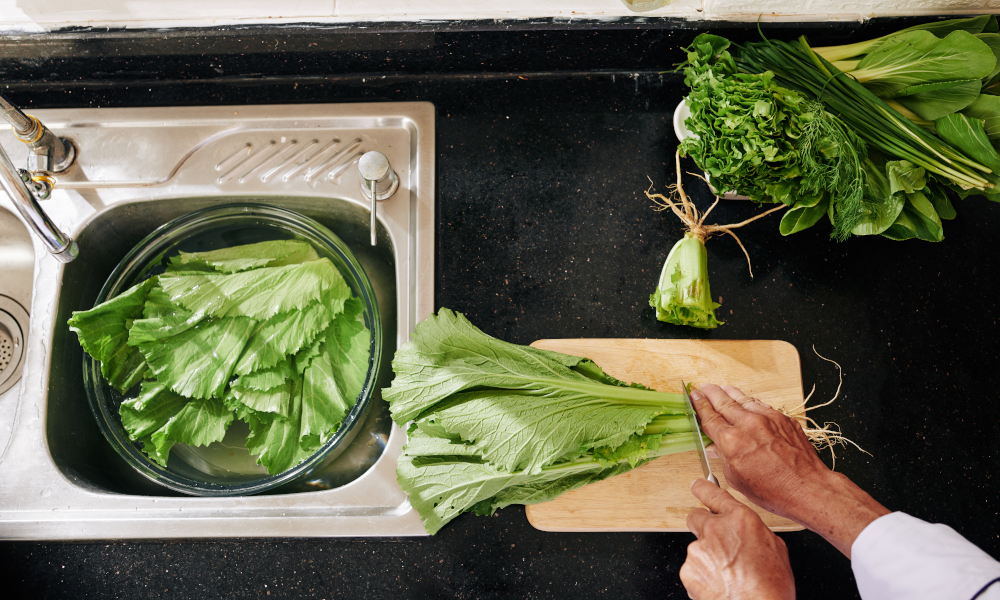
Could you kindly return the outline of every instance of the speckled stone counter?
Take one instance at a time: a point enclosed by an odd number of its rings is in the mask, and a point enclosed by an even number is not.
[[[659,190],[671,182],[675,147],[670,115],[684,92],[680,76],[660,72],[679,60],[697,25],[637,22],[614,25],[542,23],[331,31],[308,28],[201,34],[71,32],[2,42],[25,55],[0,59],[0,83],[13,100],[29,107],[427,100],[437,107],[437,304],[463,312],[487,333],[517,343],[557,337],[631,337],[789,340],[799,350],[806,391],[816,385],[815,402],[831,399],[839,383],[836,368],[816,356],[813,349],[843,365],[843,386],[838,401],[811,414],[818,422],[834,421],[870,455],[851,448],[838,450],[836,466],[890,508],[950,525],[995,556],[1000,555],[998,356],[1000,273],[1000,207],[976,196],[956,203],[958,218],[945,224],[945,241],[937,244],[870,238],[833,243],[825,224],[787,238],[780,236],[773,216],[738,231],[754,265],[751,279],[742,251],[730,237],[716,238],[707,243],[713,295],[722,299],[719,329],[704,332],[658,323],[647,304],[666,254],[682,230],[673,215],[654,212],[643,193],[651,179]],[[687,598],[677,577],[691,534],[551,534],[532,529],[519,506],[490,517],[461,516],[431,539],[324,539],[71,543],[0,542],[0,569],[8,598]],[[849,562],[812,532],[784,533],[801,598],[834,599],[857,598]],[[861,39],[894,26],[886,22],[865,28],[810,26],[809,34],[831,40]],[[758,211],[750,202],[723,202],[712,214],[717,223],[741,221]],[[713,24],[723,35],[750,36],[752,27]],[[702,207],[712,200],[702,183],[687,184]],[[269,34],[296,49],[266,48]],[[798,29],[769,29],[769,35],[789,37]]]

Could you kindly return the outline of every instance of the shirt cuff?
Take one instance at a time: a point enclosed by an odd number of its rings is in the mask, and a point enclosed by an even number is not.
[[[992,580],[1000,575],[1000,563],[946,525],[928,523],[901,512],[894,512],[876,519],[865,528],[852,545],[852,566],[861,596],[864,600],[970,600]]]

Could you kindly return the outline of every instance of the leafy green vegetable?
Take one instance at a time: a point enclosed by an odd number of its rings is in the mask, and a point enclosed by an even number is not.
[[[989,74],[982,78],[982,84],[985,86],[996,79],[1000,74],[1000,34],[995,33],[984,33],[976,34],[977,39],[985,43],[993,53],[997,63],[993,70]]]
[[[809,102],[802,94],[777,86],[771,73],[749,74],[739,72],[728,50],[729,41],[707,33],[697,37],[689,48],[684,66],[685,82],[692,90],[685,100],[692,114],[684,124],[694,135],[681,141],[681,155],[691,155],[708,173],[717,192],[735,191],[759,202],[780,202],[792,207],[803,198],[817,198],[828,193],[837,203],[856,204],[862,199],[861,163],[866,152],[863,142],[817,102]],[[835,233],[839,239],[849,234],[850,226],[844,226]]]
[[[255,322],[246,316],[207,320],[202,326],[188,329],[177,335],[152,342],[142,343],[138,345],[154,375],[176,393],[192,398],[202,399],[221,396],[233,372],[234,367],[250,336]]]
[[[589,453],[576,459],[543,467],[539,473],[530,475],[522,471],[507,472],[470,455],[467,446],[443,438],[428,436],[418,429],[410,431],[410,437],[397,464],[397,475],[401,486],[420,515],[427,531],[433,534],[464,511],[483,516],[493,515],[497,510],[515,504],[527,505],[548,501],[566,492],[628,471],[657,457],[695,449],[694,433],[688,432],[665,437],[644,454],[637,453],[613,461],[596,453]],[[643,448],[639,437],[654,438],[659,436],[635,436],[629,448]]]
[[[76,332],[84,350],[101,363],[102,374],[112,386],[122,391],[129,389],[140,382],[147,368],[144,357],[138,349],[128,344],[130,321],[141,317],[146,298],[155,281],[147,280],[127,290],[115,298],[88,311],[75,312],[68,322],[70,330]]]
[[[153,460],[166,467],[173,444],[204,445],[222,440],[231,422],[238,417],[251,427],[246,446],[271,473],[283,472],[309,456],[338,429],[364,386],[368,369],[370,334],[363,321],[363,307],[329,259],[319,258],[310,244],[298,241],[274,241],[198,253],[183,253],[171,259],[165,272],[88,311],[75,313],[69,322],[87,352],[99,361],[108,383],[124,394],[145,378],[137,395],[124,401],[119,410],[124,427]]]
[[[984,96],[980,92],[995,92],[1000,80],[1000,34],[996,33],[997,24],[995,16],[986,15],[978,18],[943,21],[907,29],[873,40],[845,47],[811,49],[818,55],[833,62],[832,66],[848,74],[916,123],[932,132],[936,131],[931,122],[967,108]],[[845,48],[852,48],[852,56],[862,56],[859,60],[846,61],[841,58]],[[994,114],[989,115],[965,113],[969,116],[984,119]]]
[[[902,90],[918,85],[959,80],[980,80],[990,75],[996,65],[997,60],[989,46],[974,35],[964,31],[954,31],[942,39],[927,30],[898,33],[891,36],[873,51],[866,55],[849,74],[879,97],[900,97]]]
[[[301,428],[302,414],[302,398],[301,383],[297,381],[293,385],[289,412],[280,418],[266,418],[264,413],[249,413],[236,409],[236,413],[248,422],[251,432],[247,439],[247,449],[258,457],[258,462],[266,467],[270,473],[279,473],[309,457],[321,445],[318,436],[305,434]]]
[[[794,206],[783,215],[779,225],[779,232],[785,236],[793,234],[811,227],[829,213],[829,197],[824,195],[809,197],[797,201]]]
[[[667,256],[655,291],[650,297],[650,305],[655,309],[658,320],[679,325],[687,325],[705,329],[716,328],[719,324],[714,311],[720,305],[712,300],[709,282],[707,262],[707,252],[702,239],[688,231],[683,238],[676,243]]]
[[[960,189],[986,191],[994,187],[989,169],[938,138],[912,123],[852,78],[844,76],[838,69],[814,53],[803,38],[794,44],[778,41],[746,44],[737,52],[737,62],[741,69],[754,73],[773,72],[777,83],[823,102],[829,111],[837,115],[872,148],[891,158],[906,160],[925,169]]]
[[[344,317],[335,321],[326,331],[322,339],[318,355],[313,358],[304,372],[301,396],[302,400],[301,436],[317,435],[321,442],[325,442],[329,434],[336,430],[353,404],[364,383],[368,367],[368,331],[359,319],[364,307],[359,299],[351,298],[345,305]]]
[[[883,234],[891,239],[898,240],[910,239],[915,237],[927,241],[940,241],[944,239],[941,220],[932,203],[923,192],[919,191],[907,195],[907,201],[900,215],[891,227]]]
[[[973,103],[961,111],[963,115],[973,118],[984,120],[984,130],[989,138],[993,140],[1000,139],[1000,96],[981,94]]]
[[[309,243],[298,240],[275,240],[203,252],[189,253],[182,251],[169,261],[169,269],[173,271],[183,271],[204,266],[225,273],[232,273],[262,267],[269,267],[308,262],[319,258],[315,250]]]
[[[431,534],[466,510],[485,515],[510,504],[529,504],[548,500],[566,491],[626,471],[658,456],[694,449],[694,438],[688,423],[683,395],[656,392],[635,384],[626,384],[606,374],[590,360],[508,343],[485,335],[460,314],[444,308],[418,325],[411,341],[398,350],[392,362],[396,376],[391,387],[382,391],[397,424],[408,429],[408,440],[397,465],[397,478]]]
[[[301,349],[313,342],[318,334],[328,328],[335,315],[343,310],[345,299],[341,288],[327,290],[316,302],[310,304],[300,311],[279,314],[258,325],[247,343],[239,360],[234,369],[235,373],[242,375],[273,367],[285,358],[296,353]]]
[[[979,97],[982,84],[977,80],[957,80],[940,83],[934,83],[912,86],[900,91],[900,95],[895,97],[899,103],[916,114],[921,120],[932,121],[959,111],[973,103]]]
[[[815,49],[816,53],[829,62],[841,61],[870,53],[878,49],[882,44],[898,35],[914,31],[927,31],[940,38],[945,37],[955,31],[963,31],[971,34],[996,33],[998,29],[996,17],[991,15],[984,15],[970,18],[945,20],[922,24],[903,29],[874,39],[841,46],[824,47]]]
[[[301,311],[332,288],[332,296],[341,300],[351,295],[346,282],[329,260],[324,259],[283,266],[262,268],[230,274],[206,272],[165,273],[159,277],[159,284],[172,303],[190,311],[216,317],[247,316],[259,321],[292,311]]]
[[[934,121],[940,137],[980,163],[988,167],[995,173],[1000,173],[1000,156],[990,142],[985,130],[985,121],[958,113],[953,113]]]

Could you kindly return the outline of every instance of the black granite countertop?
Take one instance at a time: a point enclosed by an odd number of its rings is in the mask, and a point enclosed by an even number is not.
[[[426,100],[437,108],[437,203],[436,304],[463,312],[487,333],[515,343],[558,337],[625,337],[789,340],[799,351],[806,390],[815,385],[817,402],[834,396],[838,371],[815,355],[814,349],[844,366],[843,387],[837,402],[812,414],[819,421],[834,421],[870,455],[849,447],[838,452],[836,466],[888,507],[951,526],[994,556],[1000,555],[998,352],[1000,275],[999,206],[976,196],[961,201],[941,243],[864,238],[832,243],[826,224],[786,238],[779,235],[775,216],[738,231],[754,265],[751,279],[741,248],[727,236],[708,243],[712,288],[726,324],[707,333],[657,322],[647,304],[667,252],[682,231],[675,217],[653,211],[643,193],[651,180],[661,189],[671,182],[675,146],[670,116],[685,91],[678,75],[659,72],[681,59],[680,49],[703,24],[638,20],[618,23],[445,24],[365,28],[269,28],[203,32],[66,32],[44,36],[9,36],[0,41],[0,84],[14,101],[30,107]],[[687,598],[677,576],[692,535],[672,533],[557,534],[534,531],[518,506],[489,517],[461,516],[430,539],[319,539],[69,543],[0,542],[0,572],[9,598]],[[849,561],[811,532],[784,533],[801,598],[857,598]],[[810,34],[821,40],[861,39],[896,25],[880,22],[866,27],[808,25]],[[718,223],[741,221],[758,211],[750,202],[723,202],[712,215]],[[751,36],[752,26],[711,24],[725,35]],[[711,201],[703,184],[688,184],[701,206]],[[786,26],[768,35],[797,35],[797,28]]]

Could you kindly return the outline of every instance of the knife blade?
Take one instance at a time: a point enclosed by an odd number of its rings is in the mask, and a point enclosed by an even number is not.
[[[693,403],[689,394],[687,384],[682,381],[682,391],[686,401],[688,410],[688,416],[690,420],[691,429],[695,434],[695,443],[699,458],[705,478],[717,486],[721,487],[719,481],[712,472],[707,457],[703,439],[702,432]]]

